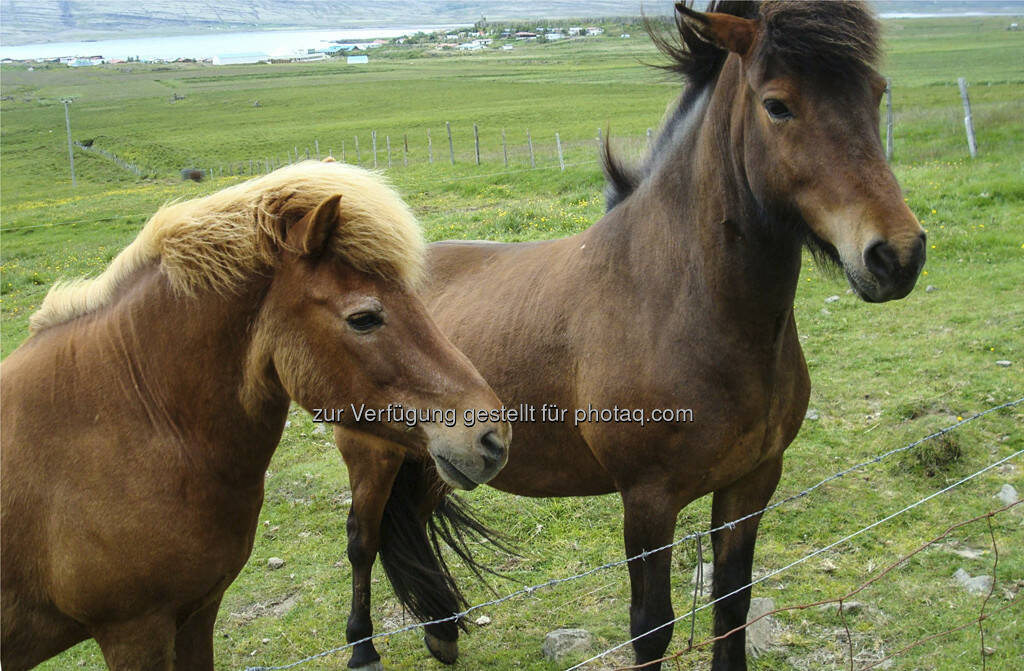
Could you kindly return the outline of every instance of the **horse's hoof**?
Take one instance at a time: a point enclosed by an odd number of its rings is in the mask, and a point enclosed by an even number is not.
[[[458,641],[445,641],[438,638],[429,633],[424,633],[424,639],[425,645],[433,656],[439,661],[445,664],[454,664],[458,657]]]
[[[374,661],[358,667],[349,667],[349,671],[385,671],[381,661],[379,659]]]

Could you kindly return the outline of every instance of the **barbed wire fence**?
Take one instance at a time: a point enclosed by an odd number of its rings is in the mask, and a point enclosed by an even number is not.
[[[975,623],[980,624],[993,615],[1007,609],[1016,603],[1016,594],[1004,606],[986,614],[985,610],[995,590],[996,584],[995,578],[999,561],[999,549],[990,519],[1023,503],[1024,499],[1019,499],[1002,507],[964,521],[953,524],[940,533],[890,564],[857,587],[840,596],[813,602],[773,609],[760,615],[743,625],[718,636],[709,638],[695,645],[691,644],[685,649],[662,658],[641,664],[620,667],[615,671],[630,671],[647,668],[657,663],[677,660],[686,653],[709,645],[750,627],[761,620],[783,612],[837,604],[837,612],[842,619],[849,647],[850,667],[854,668],[853,642],[848,625],[844,605],[852,597],[870,587],[919,553],[946,538],[954,531],[981,520],[986,520],[993,550],[992,583],[984,598],[978,616],[958,626],[920,638],[897,651],[871,663],[861,669],[873,668],[919,645],[963,629]],[[984,628],[981,628],[982,668],[985,668]],[[688,612],[684,617],[692,617],[697,609]],[[1005,460],[1001,460],[991,467],[999,466]],[[600,657],[596,656],[574,668]]]
[[[642,552],[634,556],[606,563],[566,577],[552,579],[518,589],[495,599],[479,603],[446,617],[424,622],[417,622],[318,652],[285,665],[246,667],[245,671],[285,671],[352,648],[368,641],[395,636],[432,625],[460,620],[479,610],[496,606],[516,598],[533,595],[537,591],[582,579],[610,569],[640,560],[690,541],[697,540],[810,495],[824,485],[880,462],[896,454],[906,452],[928,441],[935,439],[992,413],[1024,403],[1024,396],[978,412],[903,446],[895,448],[842,470],[799,492],[781,499],[757,511],[708,530],[687,534],[666,545]],[[965,477],[837,540],[819,548],[780,568],[770,572],[731,592],[690,610],[686,613],[637,636],[608,648],[566,670],[574,671],[597,661],[647,635],[695,615],[720,601],[767,580],[847,542],[976,478],[1024,454],[1023,448],[1005,457],[987,465]],[[931,541],[904,557],[848,594],[815,604],[809,604],[781,609],[777,611],[805,608],[833,602],[840,603],[869,586],[914,555],[956,529],[975,521],[1001,513],[1021,503],[1017,501],[1002,508],[954,525]],[[961,626],[930,637],[936,638],[985,620],[1005,608],[985,614],[986,599],[979,617]],[[708,640],[661,660],[677,659],[688,651],[713,643],[715,639]],[[913,648],[913,644],[891,656],[895,656]],[[749,622],[740,629],[750,626],[754,622]]]

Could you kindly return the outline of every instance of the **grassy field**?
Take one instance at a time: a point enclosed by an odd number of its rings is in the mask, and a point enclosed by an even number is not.
[[[370,136],[410,139],[409,166],[395,153],[391,177],[421,217],[428,237],[521,240],[561,236],[581,230],[601,216],[601,180],[593,138],[604,128],[639,152],[646,128],[655,127],[679,85],[640,64],[657,56],[636,30],[632,39],[608,38],[469,55],[385,54],[360,69],[336,63],[218,67],[200,65],[2,68],[0,114],[0,349],[5,356],[27,336],[27,321],[53,280],[99,272],[162,202],[211,192],[242,178],[225,176],[198,184],[180,182],[180,168],[237,165],[319,146],[354,161],[354,137],[359,136],[362,164],[370,163]],[[929,236],[928,264],[915,293],[897,304],[865,305],[806,262],[795,310],[813,382],[811,406],[816,412],[790,449],[777,499],[802,490],[833,473],[1024,393],[1024,33],[1005,31],[1009,18],[887,21],[885,74],[892,79],[896,114],[894,170]],[[218,670],[285,663],[341,644],[350,598],[343,526],[349,505],[347,475],[333,446],[301,410],[295,410],[267,477],[267,497],[252,559],[226,596],[215,633]],[[754,575],[778,569],[1024,447],[1024,406],[1000,411],[834,483],[764,517]],[[917,640],[977,618],[982,602],[953,583],[954,570],[991,574],[995,555],[983,521],[959,530],[855,597],[865,606],[848,620],[858,668]],[[489,523],[513,539],[522,556],[489,559],[510,579],[491,581],[497,594],[586,570],[622,556],[621,505],[617,498],[534,500],[483,489],[466,497]],[[1024,492],[1024,461],[1017,459],[839,547],[763,582],[753,592],[784,607],[842,595],[946,527],[999,506],[993,495],[1007,481]],[[461,669],[556,669],[540,655],[544,633],[559,627],[585,627],[596,635],[592,653],[628,639],[628,583],[624,566],[482,610],[493,621],[463,637]],[[1023,506],[992,519],[998,550],[997,586],[987,610],[1010,607],[984,623],[987,669],[1019,669],[1024,573]],[[832,614],[811,608],[777,616],[777,646],[750,666],[765,670],[850,668],[843,623]],[[954,670],[982,667],[977,625],[902,653],[888,668]],[[141,180],[96,154],[76,151],[77,188],[70,188],[62,96],[72,96],[73,135],[146,168]],[[427,655],[417,633],[405,633],[377,643],[389,669],[442,668]],[[688,543],[674,553],[673,595],[677,613],[689,605],[696,549]],[[378,632],[407,623],[381,573],[373,598]],[[969,80],[980,156],[968,159],[956,79]],[[85,642],[41,668],[104,668],[96,646]],[[707,527],[709,499],[689,506],[678,519],[678,536]],[[462,571],[465,590],[474,603],[495,596]],[[343,669],[348,655],[340,652],[303,668]],[[473,165],[472,123],[479,124],[484,165]],[[587,668],[611,668],[631,661],[622,650]],[[684,657],[684,667],[705,668],[709,654],[700,650]],[[449,165],[445,121],[452,124],[458,157]],[[685,648],[689,626],[678,625],[670,650]],[[558,170],[554,133],[562,139],[568,168]],[[706,610],[697,618],[697,639],[710,635]],[[525,131],[534,139],[537,167],[530,170]],[[509,167],[504,165],[500,141],[503,128],[511,146]],[[427,161],[426,130],[431,129],[435,164]],[[287,561],[280,571],[266,568],[272,555]]]

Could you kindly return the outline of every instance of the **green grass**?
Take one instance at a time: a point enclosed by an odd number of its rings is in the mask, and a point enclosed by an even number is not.
[[[370,131],[393,140],[409,134],[410,166],[403,167],[397,153],[391,177],[422,219],[428,238],[538,239],[575,233],[600,217],[602,180],[594,152],[597,129],[609,127],[639,152],[646,128],[655,127],[678,86],[639,64],[656,58],[651,47],[638,37],[516,47],[516,51],[414,58],[386,55],[359,69],[336,63],[232,67],[131,65],[77,70],[3,65],[0,111],[0,349],[5,356],[26,337],[28,318],[54,280],[99,272],[162,202],[210,192],[242,178],[224,177],[198,184],[179,182],[181,167],[237,164],[314,147],[354,156],[353,137],[358,134],[363,164],[369,164]],[[777,499],[799,491],[837,471],[1024,393],[1024,134],[1024,35],[1003,30],[1009,18],[888,21],[885,74],[892,78],[897,118],[895,172],[929,235],[929,261],[913,295],[892,305],[857,302],[842,283],[824,276],[806,260],[795,311],[813,383],[811,405],[821,417],[806,423],[789,451]],[[302,411],[295,410],[267,477],[267,497],[252,559],[226,595],[215,634],[218,669],[285,663],[341,643],[349,599],[344,524],[349,505],[347,475],[334,448]],[[768,515],[763,521],[754,571],[761,576],[1024,447],[1021,406],[983,418],[909,452],[853,474]],[[950,576],[961,566],[973,575],[991,572],[994,556],[984,522],[965,527],[855,597],[867,606],[847,621],[864,661],[977,616],[982,602],[956,588]],[[511,537],[522,556],[491,559],[513,580],[492,582],[500,594],[621,558],[621,504],[617,498],[534,500],[483,489],[467,496],[487,521]],[[555,669],[539,653],[544,633],[558,627],[584,626],[596,635],[594,652],[628,637],[628,583],[622,566],[483,610],[493,621],[463,637],[461,669]],[[1019,459],[842,546],[766,581],[753,591],[783,607],[841,595],[950,525],[998,506],[993,496],[1004,481],[1024,492],[1024,464]],[[760,670],[849,668],[843,626],[836,616],[812,609],[779,615],[781,646],[750,666]],[[908,651],[889,668],[951,671],[980,665],[977,626]],[[999,549],[998,584],[988,611],[1002,606],[1024,586],[1022,513],[1017,509],[992,520]],[[1024,653],[1018,626],[1024,607],[1018,604],[986,621],[987,669],[1014,669]],[[78,188],[69,185],[62,96],[72,95],[73,133],[150,170],[141,180],[93,154],[75,152]],[[390,669],[437,668],[414,632],[391,637],[377,645]],[[687,607],[696,549],[688,543],[674,553],[673,598],[678,613]],[[382,575],[374,587],[374,618],[379,632],[407,623]],[[968,77],[981,156],[967,159],[956,77]],[[103,668],[97,648],[86,642],[41,668]],[[682,511],[677,535],[707,528],[710,502],[705,498]],[[459,568],[465,590],[474,604],[494,597]],[[472,123],[479,124],[485,165],[472,164]],[[453,124],[457,165],[448,164],[444,121]],[[570,167],[560,172],[554,152],[554,133],[559,131]],[[318,660],[310,668],[343,669],[345,653]],[[539,169],[528,170],[525,130],[533,136]],[[670,650],[684,649],[689,627],[678,625]],[[628,663],[631,654],[621,651],[593,669]],[[697,638],[710,634],[708,611],[697,618]],[[503,127],[512,150],[507,170],[500,150]],[[686,656],[687,665],[707,666],[708,651]],[[285,568],[271,572],[265,562],[273,555],[286,559]],[[432,133],[435,164],[426,158],[426,129]],[[975,560],[952,554],[967,547],[982,552]]]

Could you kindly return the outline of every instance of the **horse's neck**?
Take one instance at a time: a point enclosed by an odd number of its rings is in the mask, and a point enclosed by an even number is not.
[[[800,267],[800,240],[788,229],[772,231],[761,217],[737,165],[741,159],[727,152],[729,129],[715,128],[707,116],[716,110],[697,108],[692,114],[705,114],[704,118],[684,119],[685,132],[676,133],[673,146],[660,152],[649,176],[638,186],[636,192],[593,229],[596,236],[609,244],[603,245],[634,273],[634,282],[646,292],[676,293],[687,302],[688,315],[697,314],[758,334],[773,330],[792,308]]]
[[[94,331],[100,341],[99,346],[113,355],[107,361],[114,366],[114,373],[121,378],[121,389],[166,441],[177,442],[179,449],[195,452],[189,455],[192,463],[205,463],[225,477],[240,478],[262,473],[279,439],[289,404],[284,393],[262,394],[260,408],[245,407],[246,353],[252,337],[250,325],[254,323],[263,289],[255,284],[232,296],[202,295],[188,298],[175,295],[156,266],[141,271],[134,287],[121,297]]]

